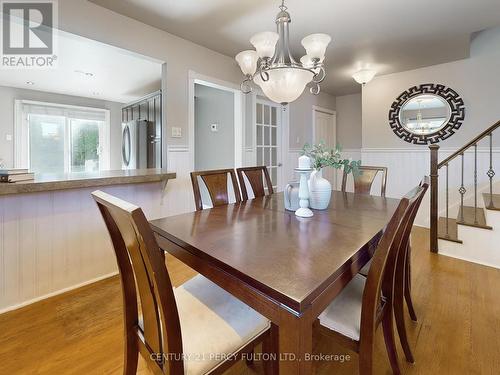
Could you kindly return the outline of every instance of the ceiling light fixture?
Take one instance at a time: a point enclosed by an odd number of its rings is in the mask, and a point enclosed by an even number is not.
[[[377,72],[373,69],[365,68],[359,70],[352,75],[352,78],[358,83],[362,85],[364,85],[369,82],[373,79]]]
[[[27,81],[26,84],[29,85],[34,85],[34,82],[32,81]]]
[[[274,102],[285,104],[295,101],[302,93],[308,83],[313,83],[310,92],[317,96],[320,91],[320,83],[326,78],[326,74],[323,62],[326,49],[331,40],[331,36],[324,34],[312,34],[302,39],[302,44],[307,54],[300,59],[300,63],[295,61],[290,51],[289,40],[289,26],[291,19],[283,0],[276,18],[277,32],[263,32],[253,35],[250,41],[256,50],[241,51],[235,58],[246,78],[241,85],[241,90],[246,94],[252,91],[251,81],[260,86],[265,95]]]
[[[88,77],[92,77],[95,75],[91,72],[87,72],[80,70],[76,70],[73,72],[84,75]]]

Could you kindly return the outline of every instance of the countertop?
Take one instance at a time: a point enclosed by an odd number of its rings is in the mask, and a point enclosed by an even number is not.
[[[176,174],[163,169],[139,169],[135,170],[115,170],[92,172],[82,172],[63,174],[35,174],[35,180],[12,183],[0,183],[0,195],[31,193],[83,188],[141,183],[158,182],[164,182],[176,178]]]

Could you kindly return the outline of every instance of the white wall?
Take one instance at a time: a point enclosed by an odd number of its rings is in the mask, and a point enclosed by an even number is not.
[[[66,95],[50,93],[40,91],[0,86],[0,112],[2,116],[2,120],[0,123],[0,159],[2,159],[7,167],[13,167],[14,159],[14,138],[11,142],[6,140],[6,135],[14,135],[14,100],[30,100],[62,104],[101,108],[110,110],[110,127],[111,131],[110,142],[110,169],[121,169],[121,109],[124,104],[95,99]]]

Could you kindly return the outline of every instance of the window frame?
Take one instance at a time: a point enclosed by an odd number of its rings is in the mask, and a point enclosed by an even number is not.
[[[23,111],[23,104],[56,107],[64,109],[68,109],[97,112],[103,112],[105,118],[103,128],[99,133],[99,170],[110,170],[110,110],[101,108],[80,106],[46,102],[26,100],[15,100],[14,107],[14,164],[15,168],[30,168],[29,137],[29,131],[28,114]],[[71,151],[71,132],[70,125],[71,119],[75,118],[65,116],[65,132],[64,167],[65,169],[64,173],[76,173],[71,171],[71,159],[70,155]]]

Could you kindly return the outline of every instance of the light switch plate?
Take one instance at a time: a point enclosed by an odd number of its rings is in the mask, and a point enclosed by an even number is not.
[[[6,134],[5,138],[6,140],[7,141],[12,141],[12,135],[10,134]]]
[[[219,128],[219,125],[216,123],[214,123],[210,125],[210,130],[213,132],[218,132]]]
[[[182,136],[182,129],[179,127],[172,127],[171,130],[171,137],[174,138],[181,138]]]

